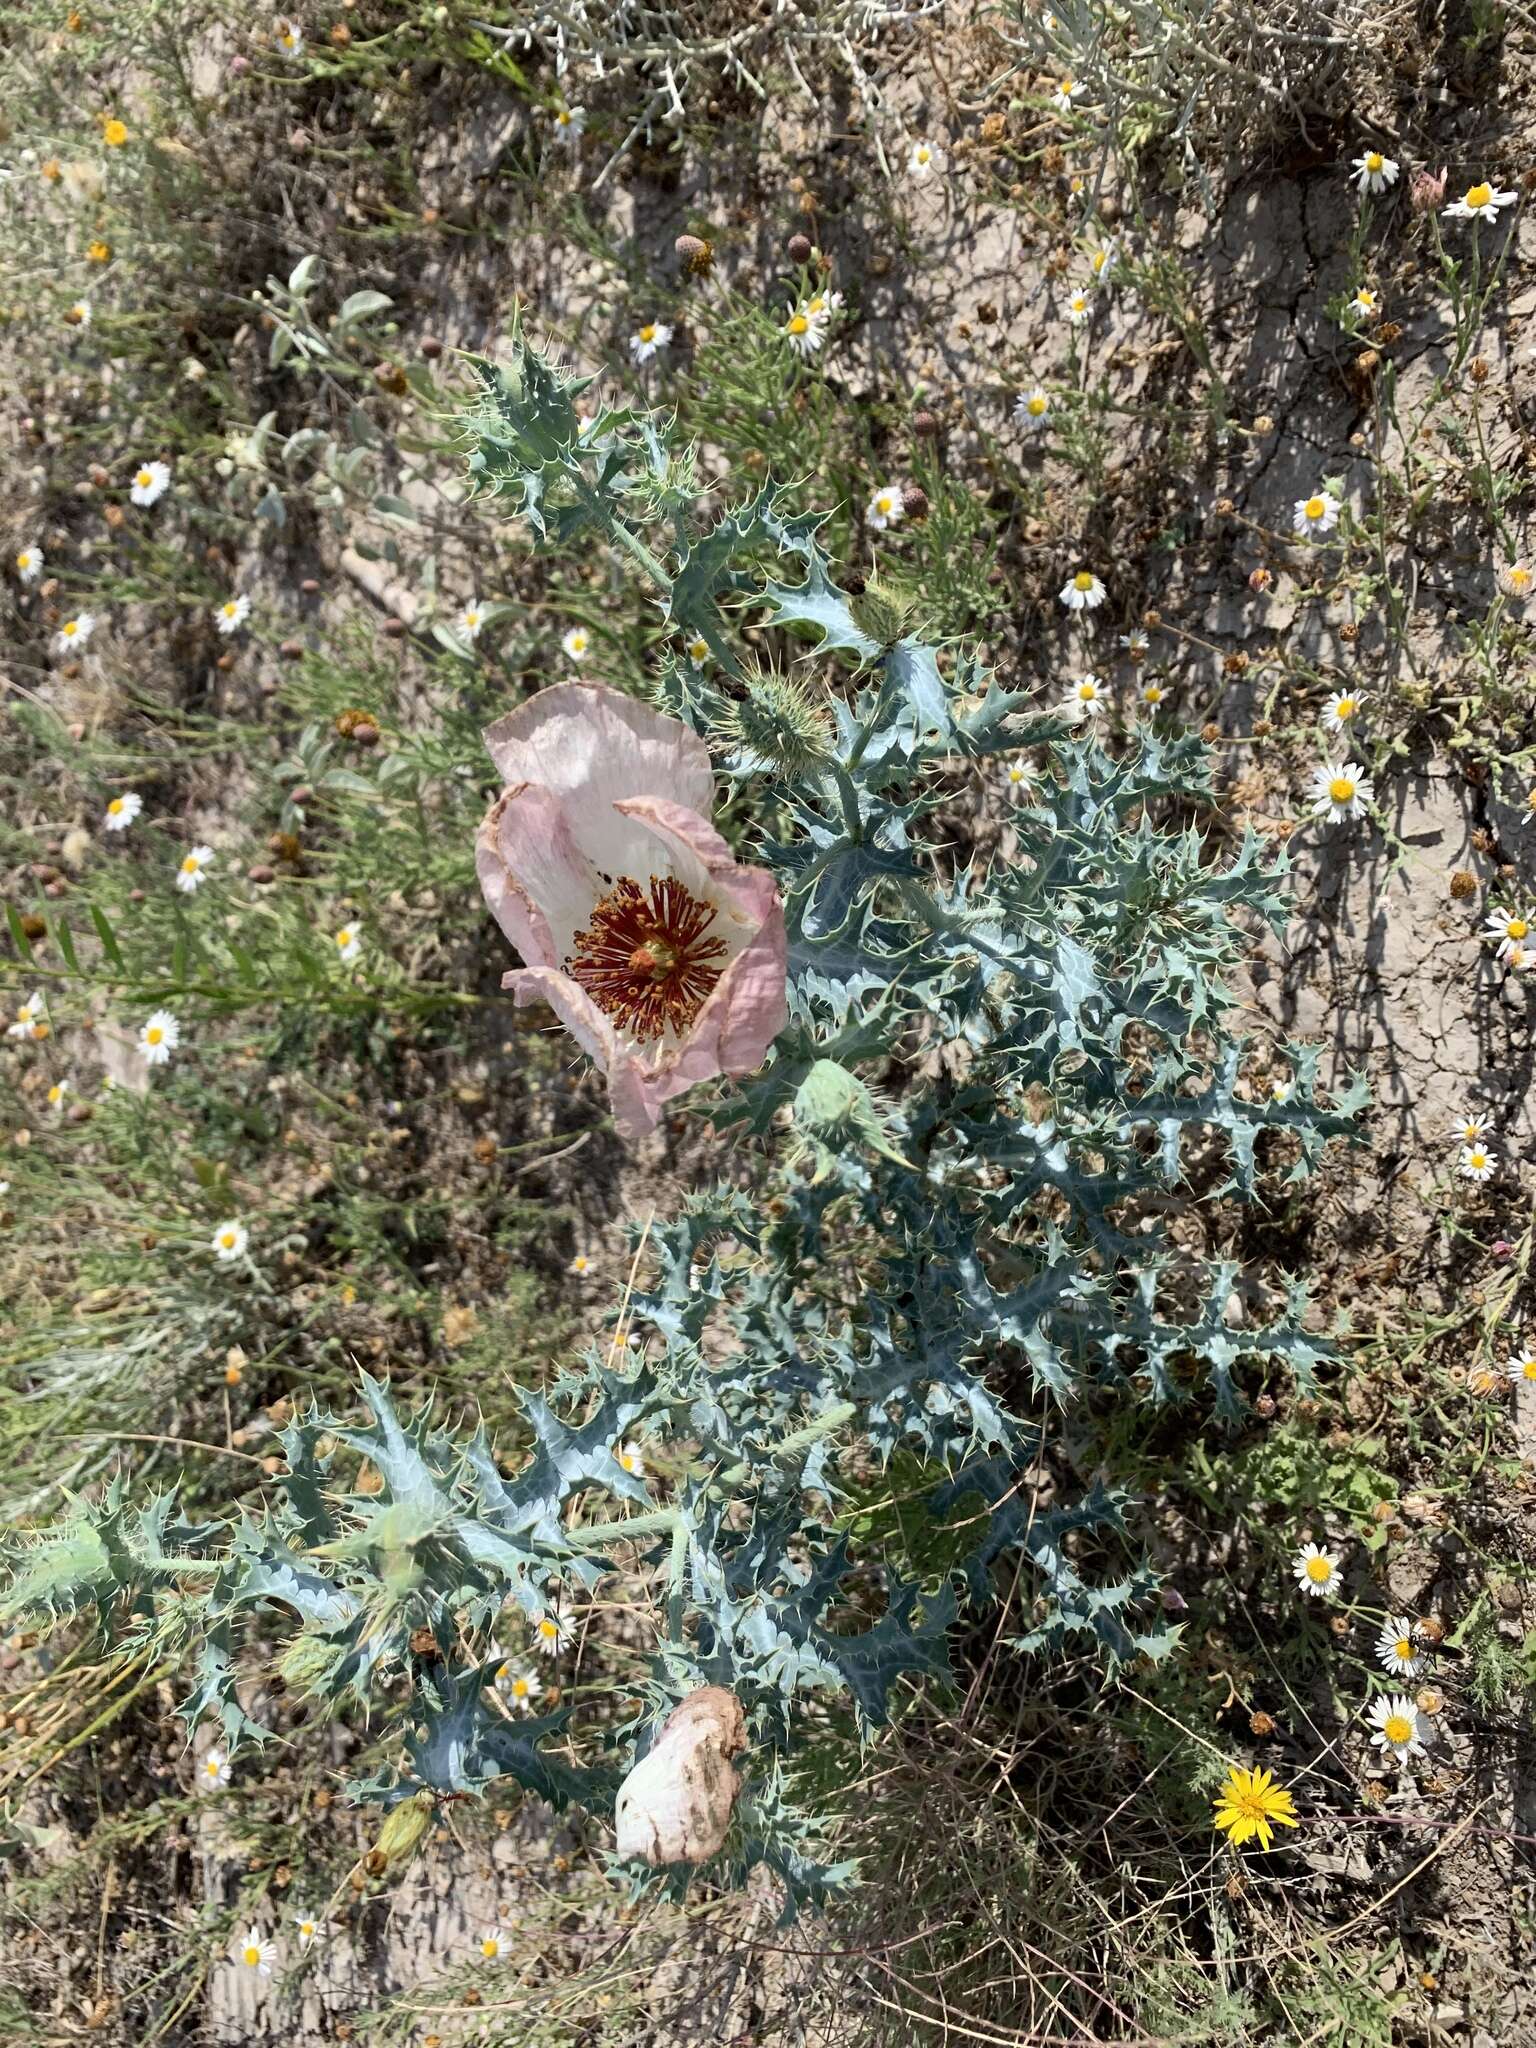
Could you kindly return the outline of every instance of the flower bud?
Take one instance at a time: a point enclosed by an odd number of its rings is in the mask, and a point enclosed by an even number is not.
[[[686,273],[691,276],[704,275],[713,267],[714,255],[712,245],[705,239],[691,233],[683,233],[676,238],[674,247]]]
[[[380,1870],[392,1863],[402,1863],[413,1854],[430,1827],[435,1807],[434,1794],[425,1790],[419,1790],[391,1809],[385,1819],[368,1862],[381,1859]]]
[[[810,262],[814,252],[813,245],[809,237],[798,231],[789,237],[786,247],[786,254],[792,263],[802,266]]]

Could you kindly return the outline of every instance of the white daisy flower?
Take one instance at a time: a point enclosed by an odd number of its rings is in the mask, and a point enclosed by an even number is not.
[[[1503,564],[1495,571],[1499,589],[1507,596],[1519,601],[1524,601],[1536,586],[1536,580],[1531,569],[1522,562]]]
[[[45,998],[40,991],[33,991],[24,1003],[18,1006],[14,1020],[7,1028],[7,1036],[15,1038],[35,1038],[47,1035],[48,1029]]]
[[[502,1666],[495,1676],[496,1690],[510,1702],[516,1711],[523,1713],[530,1711],[542,1692],[542,1684],[534,1671],[526,1666],[514,1666],[509,1663]]]
[[[1412,1753],[1423,1753],[1425,1729],[1414,1700],[1406,1695],[1400,1694],[1376,1699],[1369,1708],[1366,1718],[1373,1729],[1372,1743],[1399,1761],[1405,1761]]]
[[[570,1632],[569,1624],[565,1618],[552,1610],[546,1610],[534,1625],[535,1644],[540,1653],[553,1656],[568,1641]]]
[[[209,1788],[226,1786],[232,1779],[232,1767],[227,1752],[215,1746],[206,1752],[198,1768],[198,1780]]]
[[[1012,414],[1014,424],[1030,432],[1037,432],[1046,425],[1051,411],[1051,401],[1046,391],[1038,386],[1032,390],[1019,396],[1015,403]]]
[[[14,558],[16,571],[20,581],[25,585],[31,585],[40,578],[45,562],[43,551],[35,545],[21,547]]]
[[[168,1010],[161,1009],[151,1014],[142,1027],[139,1036],[139,1045],[147,1064],[154,1066],[168,1064],[180,1040],[179,1020]]]
[[[1145,658],[1149,650],[1149,642],[1143,633],[1133,629],[1130,633],[1120,636],[1118,644],[1131,662],[1138,663]]]
[[[501,1959],[505,1946],[505,1935],[498,1926],[491,1926],[484,1930],[478,1941],[478,1953],[485,1962],[494,1962]]]
[[[342,962],[349,963],[354,961],[359,957],[361,950],[361,939],[356,929],[350,926],[343,926],[335,931],[333,938],[338,957]]]
[[[1071,327],[1079,328],[1087,324],[1092,314],[1092,302],[1084,291],[1079,290],[1072,293],[1067,302],[1064,316]]]
[[[904,515],[903,494],[899,485],[892,483],[880,488],[871,496],[866,511],[866,521],[873,529],[883,531],[899,523]]]
[[[1353,179],[1361,193],[1379,194],[1397,182],[1399,168],[1397,162],[1372,149],[1353,161]]]
[[[1536,963],[1536,949],[1525,943],[1516,943],[1511,945],[1504,955],[1505,966],[1514,973],[1525,973]]]
[[[120,832],[128,829],[141,813],[143,806],[142,796],[138,792],[128,791],[113,797],[107,804],[103,819],[103,829],[112,832]]]
[[[584,1277],[595,1271],[595,1262],[587,1253],[578,1253],[571,1259],[568,1270],[577,1277]]]
[[[562,144],[572,146],[578,143],[584,131],[587,119],[586,110],[582,106],[570,107],[561,105],[552,110],[551,119],[555,135]]]
[[[1462,1177],[1477,1183],[1483,1183],[1490,1179],[1496,1169],[1497,1156],[1480,1143],[1462,1147],[1459,1158],[1458,1170]]]
[[[664,323],[653,322],[640,326],[628,339],[632,359],[637,365],[647,363],[661,350],[665,349],[670,343],[673,333],[672,327]]]
[[[1295,1084],[1293,1078],[1286,1076],[1279,1076],[1270,1081],[1270,1098],[1276,1105],[1283,1106],[1289,1103],[1293,1097]]]
[[[1109,278],[1118,253],[1118,242],[1112,237],[1089,253],[1089,270],[1094,284],[1102,284]]]
[[[1484,1138],[1487,1128],[1487,1120],[1480,1116],[1468,1113],[1458,1120],[1452,1129],[1451,1135],[1464,1145],[1475,1145]]]
[[[201,886],[206,877],[206,871],[215,859],[214,849],[200,844],[191,849],[180,862],[176,878],[176,886],[182,893],[193,893]]]
[[[301,1950],[307,1950],[321,1940],[324,1932],[323,1923],[315,1917],[305,1913],[297,1913],[293,1917]]]
[[[709,660],[710,656],[709,642],[701,635],[687,642],[686,653],[691,662],[701,666]]]
[[[49,1106],[57,1110],[62,1109],[65,1099],[73,1084],[71,1079],[66,1076],[57,1081],[48,1089],[46,1097]]]
[[[1498,942],[1498,958],[1506,958],[1512,950],[1528,941],[1532,933],[1532,913],[1528,910],[1522,913],[1512,909],[1494,908],[1486,918],[1482,936]]]
[[[827,323],[813,319],[802,307],[791,307],[788,312],[781,332],[792,350],[804,360],[820,350],[824,343]]]
[[[1379,310],[1379,301],[1376,293],[1363,286],[1358,289],[1348,305],[1348,310],[1353,313],[1357,320],[1369,320],[1377,317]]]
[[[1070,611],[1094,610],[1104,602],[1107,594],[1106,589],[1097,576],[1085,570],[1079,570],[1059,591],[1059,601]]]
[[[156,460],[145,463],[135,473],[129,494],[131,502],[136,506],[147,507],[154,505],[170,486],[172,469],[166,463]]]
[[[911,146],[907,166],[909,175],[915,178],[924,179],[934,172],[943,172],[945,160],[943,155],[928,139],[917,139]]]
[[[613,1456],[623,1471],[634,1478],[644,1478],[646,1470],[641,1446],[633,1440],[627,1440],[614,1447]]]
[[[1050,96],[1050,104],[1054,110],[1064,114],[1070,114],[1073,110],[1076,100],[1082,96],[1084,88],[1081,83],[1070,78],[1060,78]]]
[[[1149,677],[1138,686],[1138,697],[1142,704],[1153,710],[1159,709],[1166,700],[1166,692],[1162,683],[1153,677]]]
[[[1103,686],[1096,675],[1090,673],[1083,676],[1071,685],[1059,708],[1060,715],[1074,722],[1080,722],[1098,716],[1104,708]]]
[[[1320,491],[1294,502],[1293,529],[1298,536],[1306,537],[1331,531],[1337,522],[1340,510],[1339,501],[1329,493]]]
[[[82,300],[76,302],[66,310],[64,317],[67,323],[83,329],[91,326],[92,310],[89,301]]]
[[[230,1220],[220,1225],[210,1241],[210,1246],[220,1263],[233,1263],[244,1254],[248,1243],[248,1233],[245,1226],[237,1220]]]
[[[250,613],[251,601],[248,595],[241,594],[220,604],[215,613],[215,621],[220,635],[227,637],[233,634],[244,624]]]
[[[822,290],[806,299],[802,308],[806,316],[815,323],[829,325],[840,312],[844,303],[844,293],[834,290]]]
[[[1418,1674],[1422,1661],[1413,1639],[1413,1622],[1406,1616],[1394,1616],[1386,1621],[1379,1635],[1376,1650],[1377,1659],[1390,1674],[1413,1678]]]
[[[459,614],[458,621],[459,630],[466,640],[478,640],[485,626],[485,612],[478,598],[472,597]]]
[[[1301,1546],[1293,1561],[1293,1575],[1297,1583],[1310,1598],[1330,1598],[1338,1591],[1341,1581],[1338,1554],[1310,1542]]]
[[[1461,199],[1446,206],[1442,211],[1447,218],[1495,221],[1501,209],[1517,204],[1517,192],[1497,189],[1484,180],[1468,188]]]
[[[1314,814],[1333,824],[1362,818],[1373,797],[1373,785],[1360,763],[1349,761],[1343,764],[1321,767],[1312,776],[1308,791]]]
[[[58,651],[68,653],[84,646],[94,632],[96,621],[94,615],[88,612],[83,612],[63,622],[55,639]]]
[[[287,55],[296,56],[301,53],[304,45],[304,35],[301,27],[290,19],[280,17],[275,25],[274,38],[279,48]]]
[[[1506,1367],[1507,1376],[1513,1381],[1520,1382],[1536,1386],[1536,1351],[1527,1346],[1510,1359]]]
[[[572,626],[562,637],[562,648],[568,658],[575,661],[583,660],[591,650],[591,639],[587,630],[579,626]]]
[[[1358,715],[1363,699],[1359,692],[1352,691],[1335,692],[1328,700],[1322,714],[1322,723],[1326,729],[1336,733],[1349,730]]]
[[[276,1944],[263,1936],[257,1928],[248,1928],[235,1947],[235,1955],[241,1966],[263,1977],[270,1977],[277,1954]]]
[[[1025,763],[1018,760],[1009,764],[1005,770],[1003,784],[1005,793],[1014,801],[1020,801],[1028,792],[1031,780],[1030,767]]]

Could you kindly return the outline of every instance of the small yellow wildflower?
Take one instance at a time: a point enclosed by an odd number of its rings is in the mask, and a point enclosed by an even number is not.
[[[1213,1825],[1227,1835],[1235,1848],[1256,1836],[1262,1850],[1270,1848],[1275,1824],[1292,1828],[1299,1824],[1290,1793],[1274,1783],[1271,1773],[1262,1769],[1248,1770],[1231,1765],[1228,1778],[1213,1804]]]
[[[104,264],[110,260],[113,252],[110,243],[100,238],[91,242],[86,252],[88,260],[93,263]]]
[[[120,148],[128,141],[129,131],[120,118],[108,117],[102,121],[102,138],[104,145],[110,148]]]

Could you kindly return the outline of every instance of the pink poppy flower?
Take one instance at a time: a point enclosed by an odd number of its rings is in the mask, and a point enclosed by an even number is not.
[[[486,744],[506,786],[481,824],[476,868],[488,905],[526,964],[503,977],[520,1005],[544,999],[606,1075],[617,1127],[629,1139],[655,1128],[663,1103],[708,1076],[754,1072],[786,1020],[786,941],[782,904],[770,875],[738,864],[709,820],[714,783],[705,744],[683,724],[605,687],[571,682],[545,689],[485,732]]]

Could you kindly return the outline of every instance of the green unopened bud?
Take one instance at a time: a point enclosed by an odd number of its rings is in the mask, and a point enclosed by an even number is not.
[[[894,646],[908,633],[915,615],[916,607],[913,598],[877,576],[870,577],[863,591],[850,598],[850,608],[855,622],[860,630],[883,647]]]
[[[279,1658],[277,1670],[291,1694],[302,1699],[324,1699],[330,1696],[330,1682],[344,1654],[340,1645],[326,1638],[301,1632],[288,1643]]]
[[[891,1144],[888,1123],[870,1088],[857,1076],[830,1059],[816,1060],[797,1089],[792,1106],[792,1120],[803,1146],[808,1144],[816,1159],[816,1179],[830,1171],[836,1155],[852,1144],[861,1145],[903,1166],[911,1165]]]
[[[375,1844],[374,1855],[383,1859],[385,1865],[402,1863],[412,1856],[431,1825],[436,1803],[432,1792],[421,1789],[393,1808],[385,1818]]]
[[[747,676],[745,698],[728,706],[720,720],[722,730],[754,765],[794,776],[806,773],[828,764],[833,755],[833,733],[829,714],[810,688],[773,669],[763,668]]]

